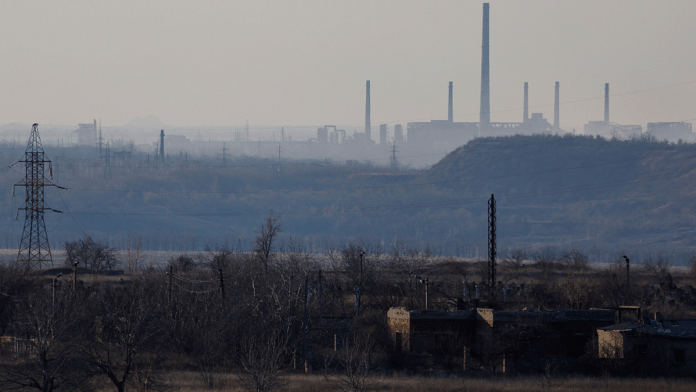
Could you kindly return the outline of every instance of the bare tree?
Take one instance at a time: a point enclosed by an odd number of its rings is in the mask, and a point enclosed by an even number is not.
[[[126,255],[129,271],[133,272],[138,270],[140,261],[142,257],[141,244],[142,240],[142,236],[138,236],[133,245],[131,242],[130,231],[128,232],[127,247],[127,255]]]
[[[422,270],[430,264],[433,252],[429,245],[422,249],[416,246],[409,246],[402,239],[398,239],[393,245],[388,259],[389,267],[401,275],[405,277],[405,283],[407,287],[407,296],[409,303],[409,307],[413,309],[415,306],[415,298],[418,288],[416,280],[416,276],[422,273]]]
[[[556,252],[552,247],[547,247],[538,251],[533,254],[533,258],[535,262],[535,266],[539,269],[540,275],[540,280],[545,283],[550,280],[553,269],[554,262],[556,261]]]
[[[175,271],[180,272],[190,272],[196,269],[197,266],[194,258],[187,254],[182,254],[175,257],[173,256],[169,258],[168,265],[170,267]]]
[[[569,251],[564,252],[561,257],[561,261],[574,271],[586,271],[589,267],[589,262],[587,256],[578,250],[573,248]]]
[[[523,249],[518,249],[513,250],[510,255],[510,258],[505,262],[508,264],[514,269],[516,273],[519,273],[523,266],[525,261],[528,257],[527,252]]]
[[[283,360],[287,353],[288,343],[290,337],[289,330],[289,324],[279,319],[263,321],[256,320],[263,325],[259,325],[252,331],[247,331],[241,342],[240,363],[245,372],[239,377],[242,385],[247,391],[264,392],[275,390],[285,384],[281,371],[284,365]]]
[[[63,291],[58,291],[57,296],[53,296],[45,290],[41,289],[21,298],[17,304],[21,309],[14,324],[15,332],[16,346],[25,348],[18,360],[13,363],[0,367],[0,386],[3,390],[28,389],[49,392],[61,389],[68,390],[76,389],[87,377],[80,366],[74,366],[81,363],[78,353],[79,343],[84,335],[80,327],[85,321],[80,304],[72,300],[72,296]]]
[[[350,243],[342,248],[341,255],[343,257],[338,258],[333,266],[333,269],[344,274],[350,286],[354,290],[356,303],[355,307],[358,314],[363,306],[361,301],[365,293],[372,288],[373,284],[378,279],[377,275],[379,268],[379,261],[382,249],[379,246],[361,241],[360,243]]]
[[[77,262],[89,269],[93,273],[98,273],[108,269],[111,270],[117,266],[119,262],[116,256],[116,249],[108,247],[108,245],[96,242],[90,236],[85,236],[85,238],[75,241],[65,243],[66,257],[65,262],[66,266],[73,266],[74,263]]]
[[[274,247],[274,242],[277,236],[282,230],[281,219],[279,215],[275,215],[271,209],[269,216],[261,227],[261,229],[255,241],[255,246],[254,250],[256,253],[258,258],[263,264],[265,270],[268,270],[269,263]]]
[[[156,307],[151,303],[152,293],[152,286],[147,279],[139,279],[127,290],[113,287],[106,290],[91,303],[92,313],[97,321],[90,332],[89,337],[83,346],[83,353],[87,359],[93,372],[107,377],[119,392],[125,391],[127,385],[133,381],[132,376],[134,372],[139,366],[142,358],[145,353],[144,347],[159,330],[159,322],[154,318]]]

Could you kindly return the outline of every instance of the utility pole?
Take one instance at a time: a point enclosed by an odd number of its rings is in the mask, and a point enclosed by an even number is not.
[[[365,253],[364,251],[361,251],[359,255],[359,281],[357,287],[353,290],[355,290],[355,310],[357,316],[359,314],[360,306],[360,302],[363,289],[363,257]]]
[[[226,151],[228,151],[225,146],[225,142],[223,142],[222,155],[223,162],[223,166],[226,167]]]
[[[394,143],[392,147],[392,154],[390,160],[390,166],[392,170],[396,170],[398,167],[398,162],[396,156],[396,152],[397,152],[396,148],[396,144]]]
[[[76,297],[77,291],[77,267],[79,263],[80,262],[74,262],[73,265],[73,291],[74,297]]]
[[[160,160],[163,164],[165,160],[164,143],[164,139],[165,133],[164,135],[164,130],[161,130],[160,139],[160,146],[159,148]]]
[[[52,163],[45,155],[38,131],[38,124],[33,124],[31,134],[26,148],[24,160],[15,163],[25,163],[25,178],[15,185],[25,187],[25,207],[18,209],[17,218],[20,210],[25,210],[25,222],[17,258],[17,262],[25,264],[26,269],[40,269],[53,264],[44,218],[44,213],[46,209],[59,213],[62,212],[45,206],[44,191],[44,186],[54,186],[60,189],[66,189],[53,183],[45,177],[45,164],[48,164],[50,177],[52,178]]]
[[[104,159],[105,163],[104,170],[104,178],[108,178],[111,174],[110,159],[110,149],[109,142],[107,142],[106,145]]]
[[[488,268],[488,280],[491,300],[495,300],[496,286],[496,212],[496,204],[493,193],[488,201],[488,253],[489,257]]]
[[[102,156],[102,135],[101,122],[101,118],[99,121],[99,142],[98,140],[99,146],[99,151],[100,159]]]
[[[168,303],[171,304],[172,300],[172,296],[173,276],[173,266],[170,266],[169,276],[168,295]]]
[[[624,260],[625,258],[626,268],[626,276],[627,280],[626,291],[626,295],[627,301],[630,301],[630,262],[629,258],[625,255],[623,255]]]
[[[221,294],[223,299],[225,299],[224,280],[223,270],[222,269],[218,269],[220,284]]]
[[[60,273],[53,278],[52,291],[52,305],[54,313],[55,311],[55,299],[56,293],[57,279],[61,277],[64,274]]]
[[[304,368],[306,374],[309,370],[308,352],[307,337],[308,309],[307,310],[308,304],[308,274],[305,275],[304,294],[303,319],[302,328],[302,338],[303,350]]]
[[[424,284],[425,286],[425,310],[428,311],[429,309],[429,278],[424,279],[419,276],[416,276],[416,279],[418,279],[420,283]]]

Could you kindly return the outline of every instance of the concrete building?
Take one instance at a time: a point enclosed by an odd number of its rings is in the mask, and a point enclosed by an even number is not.
[[[627,370],[644,375],[651,374],[677,376],[696,376],[696,320],[645,320],[641,322],[630,322],[613,325],[597,329],[598,355],[600,360],[615,360]]]
[[[439,366],[460,370],[478,369],[496,373],[525,372],[534,372],[544,363],[554,362],[562,370],[570,371],[578,366],[579,358],[586,353],[586,348],[598,328],[616,324],[616,312],[612,310],[499,311],[481,308],[446,312],[434,311],[410,311],[404,308],[391,308],[387,313],[391,337],[396,350],[402,352],[408,366],[416,368],[420,366],[433,368]]]

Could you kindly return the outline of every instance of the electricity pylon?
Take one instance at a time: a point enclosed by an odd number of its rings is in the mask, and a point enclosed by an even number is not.
[[[44,211],[48,209],[60,213],[62,212],[45,206],[44,193],[44,186],[55,186],[61,189],[66,189],[53,183],[45,177],[45,164],[49,165],[49,173],[52,179],[52,168],[51,161],[46,158],[38,131],[38,124],[33,124],[31,134],[27,146],[24,159],[15,163],[25,163],[26,171],[25,178],[13,186],[24,186],[26,190],[25,195],[25,206],[17,211],[17,218],[20,210],[25,210],[25,222],[17,258],[18,262],[24,263],[27,269],[40,269],[53,264],[44,218]]]

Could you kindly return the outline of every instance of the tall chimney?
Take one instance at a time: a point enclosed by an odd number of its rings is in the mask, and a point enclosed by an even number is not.
[[[609,122],[609,83],[605,83],[605,95],[604,112],[605,110],[604,117],[604,122],[608,124]]]
[[[366,80],[366,97],[365,120],[365,133],[366,141],[370,142],[371,138],[371,133],[370,102],[370,80]]]
[[[490,86],[489,63],[489,3],[483,3],[483,19],[482,42],[482,55],[481,78],[481,92],[480,117],[479,136],[481,136],[482,131],[488,132],[490,125]]]
[[[528,108],[529,110],[528,101],[528,82],[524,82],[524,108],[523,119],[523,123],[527,123],[529,118],[528,115]]]
[[[555,91],[554,112],[554,130],[557,130],[556,131],[560,129],[559,122],[559,83],[557,80],[555,83]]]
[[[448,120],[449,122],[453,122],[453,84],[451,80],[449,83],[449,89],[448,110]]]

